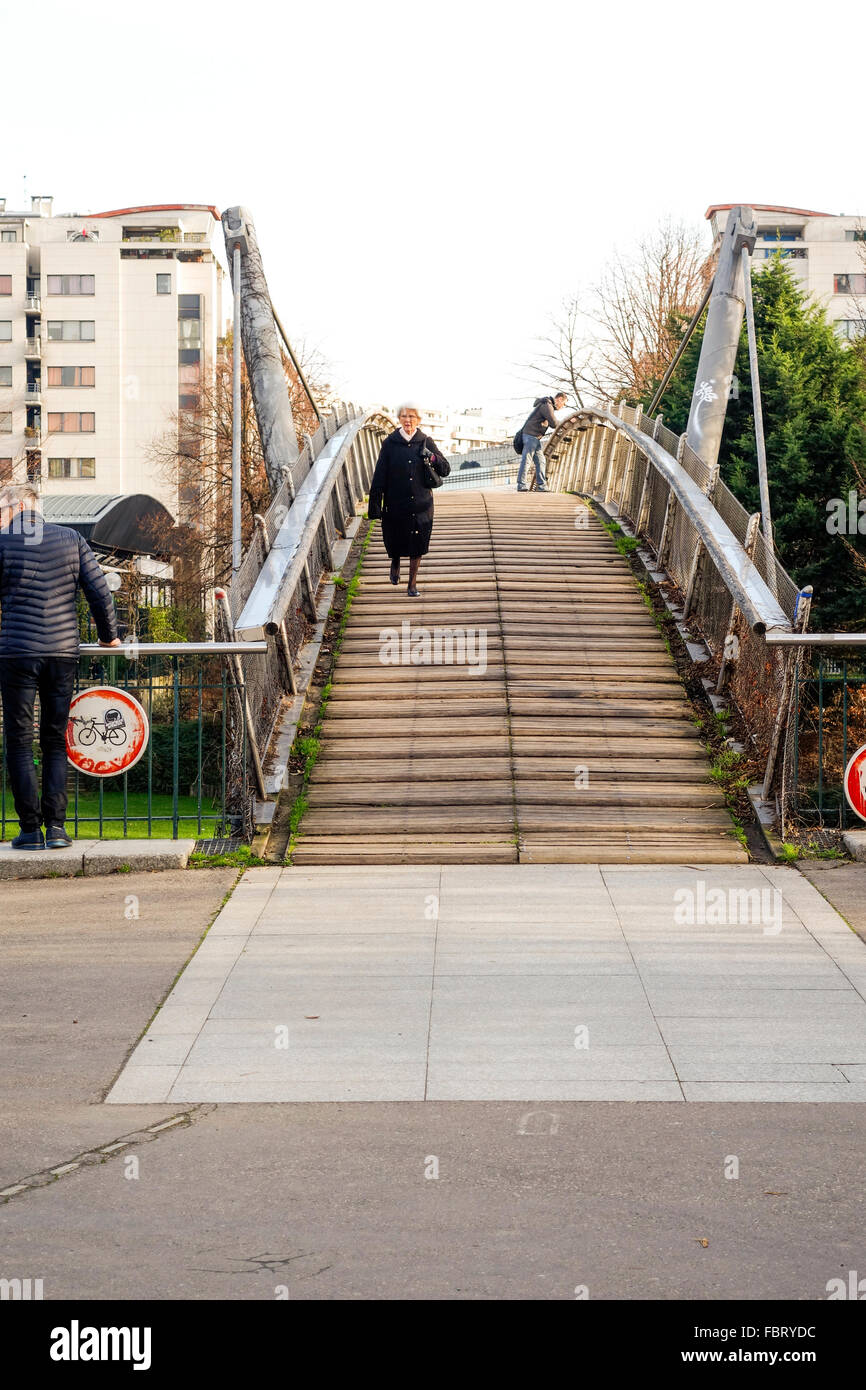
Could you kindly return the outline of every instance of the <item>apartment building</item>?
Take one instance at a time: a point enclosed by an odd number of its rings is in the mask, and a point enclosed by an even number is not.
[[[759,233],[752,259],[753,269],[759,269],[762,262],[779,252],[805,292],[821,304],[840,337],[849,340],[866,334],[866,224],[861,216],[837,215],[793,207],[752,204]],[[734,204],[709,206],[706,214],[716,245],[723,232],[728,214]]]
[[[462,409],[447,408],[423,409],[422,428],[436,440],[447,454],[460,454],[500,443],[513,433],[504,417],[494,417],[485,413],[482,407],[466,407]]]
[[[192,420],[202,391],[215,370],[218,337],[223,330],[224,271],[214,252],[220,221],[216,208],[194,204],[135,207],[100,213],[54,215],[50,198],[34,197],[29,212],[8,211],[0,198],[0,478],[37,481],[47,494],[149,495],[160,500],[176,520],[186,520],[177,484],[153,458],[155,440],[184,429],[183,420]]]

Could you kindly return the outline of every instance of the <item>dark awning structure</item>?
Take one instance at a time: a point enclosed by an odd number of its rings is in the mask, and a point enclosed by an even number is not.
[[[134,555],[162,555],[168,553],[168,536],[175,523],[171,514],[161,502],[146,494],[121,495],[95,494],[49,494],[42,497],[42,512],[46,521],[70,527],[78,532],[96,549]]]

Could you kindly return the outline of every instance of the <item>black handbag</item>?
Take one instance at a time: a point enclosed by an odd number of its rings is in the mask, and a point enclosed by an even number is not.
[[[425,484],[430,490],[442,486],[444,480],[432,466],[432,460],[436,457],[425,442],[421,447],[422,475]]]

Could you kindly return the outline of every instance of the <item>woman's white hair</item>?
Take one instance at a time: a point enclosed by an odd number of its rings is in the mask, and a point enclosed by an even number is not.
[[[397,414],[398,418],[404,411],[411,410],[417,413],[419,420],[422,416],[422,409],[419,403],[413,400],[409,400],[401,402],[397,409]]]

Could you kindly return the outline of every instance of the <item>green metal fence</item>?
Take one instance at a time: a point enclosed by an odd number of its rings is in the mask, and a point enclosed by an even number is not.
[[[222,838],[243,833],[243,811],[247,803],[247,731],[243,716],[244,688],[221,653],[185,652],[169,645],[166,652],[140,655],[135,659],[106,651],[80,657],[75,693],[97,685],[114,686],[136,697],[147,713],[150,731],[145,752],[135,765],[115,777],[92,777],[69,765],[67,784],[69,799],[66,828],[74,838]],[[8,774],[0,712],[0,839],[10,839],[19,831]],[[38,700],[34,720],[34,759],[39,773]]]
[[[798,663],[795,671],[793,696],[792,785],[791,811],[801,822],[841,829],[864,826],[849,806],[843,792],[844,772],[852,755],[866,743],[866,657],[859,655],[835,655],[820,651]]]

